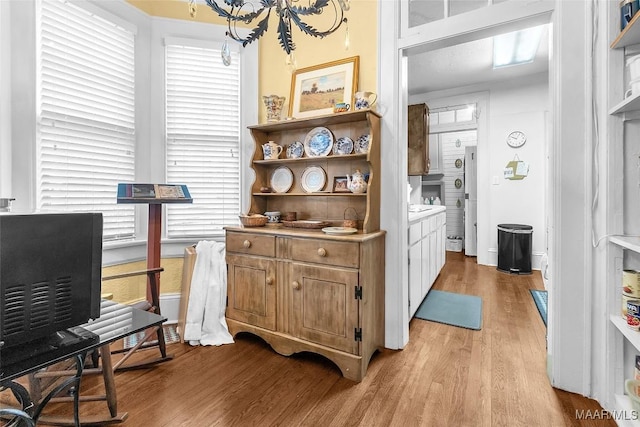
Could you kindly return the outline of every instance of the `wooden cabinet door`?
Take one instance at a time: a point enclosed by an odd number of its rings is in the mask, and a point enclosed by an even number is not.
[[[354,270],[315,266],[297,263],[292,263],[291,285],[292,323],[292,332],[296,337],[353,354],[359,354],[359,342],[356,337],[359,324],[359,300],[356,294],[358,283],[358,271]]]
[[[408,106],[408,175],[425,175],[429,173],[429,151],[428,128],[428,109],[426,104],[417,104]]]
[[[256,326],[272,330],[276,330],[276,260],[255,257],[236,255],[227,255],[228,280],[227,286],[228,304],[226,312],[227,317]]]

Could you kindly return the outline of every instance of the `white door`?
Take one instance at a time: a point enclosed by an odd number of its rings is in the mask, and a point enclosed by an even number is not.
[[[465,232],[464,245],[465,256],[477,256],[477,150],[477,146],[465,146],[465,160],[464,164],[465,176],[464,182],[465,188],[465,198],[464,221]]]

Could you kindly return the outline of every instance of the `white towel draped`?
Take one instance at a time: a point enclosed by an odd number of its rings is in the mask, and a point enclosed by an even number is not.
[[[224,243],[208,241],[200,241],[196,246],[196,260],[192,277],[184,335],[184,340],[193,345],[216,345],[229,344],[234,342],[228,330],[225,318],[227,282],[225,256],[225,247]]]

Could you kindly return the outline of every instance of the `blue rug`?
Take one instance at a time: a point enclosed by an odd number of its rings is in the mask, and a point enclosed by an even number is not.
[[[535,290],[530,290],[535,303],[538,310],[545,326],[547,326],[547,312],[548,296],[547,291]]]
[[[415,317],[421,319],[474,330],[480,330],[482,323],[482,299],[477,296],[466,295],[436,290],[430,290],[426,297],[416,312]]]

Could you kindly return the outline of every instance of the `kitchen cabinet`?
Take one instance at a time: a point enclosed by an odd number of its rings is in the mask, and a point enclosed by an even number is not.
[[[615,229],[610,233],[609,243],[608,278],[615,283],[610,283],[606,292],[610,323],[612,327],[608,328],[608,343],[611,349],[608,359],[608,392],[606,409],[628,414],[636,413],[629,397],[625,395],[624,386],[625,379],[633,379],[635,356],[640,354],[640,332],[632,330],[621,315],[622,305],[622,269],[639,269],[640,249],[640,238],[628,235],[628,230]],[[633,182],[624,184],[625,174],[624,148],[626,144],[632,144],[632,150],[638,150],[637,125],[625,125],[625,121],[637,121],[640,117],[640,94],[635,94],[626,98],[610,109],[609,113],[619,119],[616,123],[617,128],[610,133],[619,137],[609,141],[611,155],[621,167],[610,168],[609,181],[621,183],[620,188],[629,185],[637,185]],[[626,46],[640,44],[640,14],[636,14],[632,20],[612,43],[611,49],[622,49]],[[611,84],[618,85],[624,80],[624,76],[612,73]],[[628,418],[621,425],[640,426],[640,420]],[[617,189],[620,193],[612,195],[612,200],[623,199],[622,189]],[[618,218],[617,224],[634,224],[628,219]],[[619,217],[621,211],[609,209],[608,215]],[[625,206],[623,216],[629,216],[629,206]],[[613,3],[611,9],[617,9]],[[628,131],[627,137],[623,140]]]
[[[446,225],[446,208],[442,206],[433,206],[428,210],[416,213],[410,213],[409,220],[409,230],[408,234],[409,242],[409,317],[411,319],[433,285],[444,265],[445,259]]]
[[[346,378],[361,382],[372,355],[384,347],[384,319],[385,233],[379,229],[380,189],[380,116],[368,109],[307,119],[286,121],[249,127],[254,141],[254,154],[250,165],[255,173],[255,180],[251,186],[250,212],[263,213],[267,211],[296,212],[298,220],[320,220],[332,226],[341,226],[347,210],[358,213],[358,233],[345,235],[326,234],[320,229],[284,226],[281,222],[262,227],[226,227],[227,301],[226,317],[229,330],[234,336],[241,332],[249,332],[262,338],[277,352],[285,356],[304,351],[320,354],[335,363]],[[271,140],[284,147],[295,141],[304,141],[306,134],[318,127],[325,127],[337,138],[348,135],[355,142],[361,135],[369,135],[369,150],[363,153],[264,160],[261,146]],[[331,192],[334,178],[353,173],[357,169],[370,175],[366,193]],[[327,189],[309,193],[302,185],[303,176],[309,166],[321,167],[326,175]],[[290,189],[280,192],[262,192],[262,187],[270,186],[274,171],[285,166],[293,176]]]
[[[409,105],[408,110],[408,175],[425,175],[430,172],[429,155],[429,143],[428,108],[426,104],[421,104]]]
[[[227,323],[232,336],[242,332],[249,332],[263,338],[277,352],[284,355],[305,351],[321,354],[335,363],[346,378],[361,382],[373,354],[384,347],[384,261],[384,232],[338,236],[326,235],[320,231],[302,231],[294,229],[263,227],[254,229],[229,227],[227,231],[228,298]]]
[[[438,134],[428,134],[429,148],[428,155],[429,153],[429,174],[433,175],[438,174],[443,174],[444,170],[442,164],[442,155],[440,138]]]

